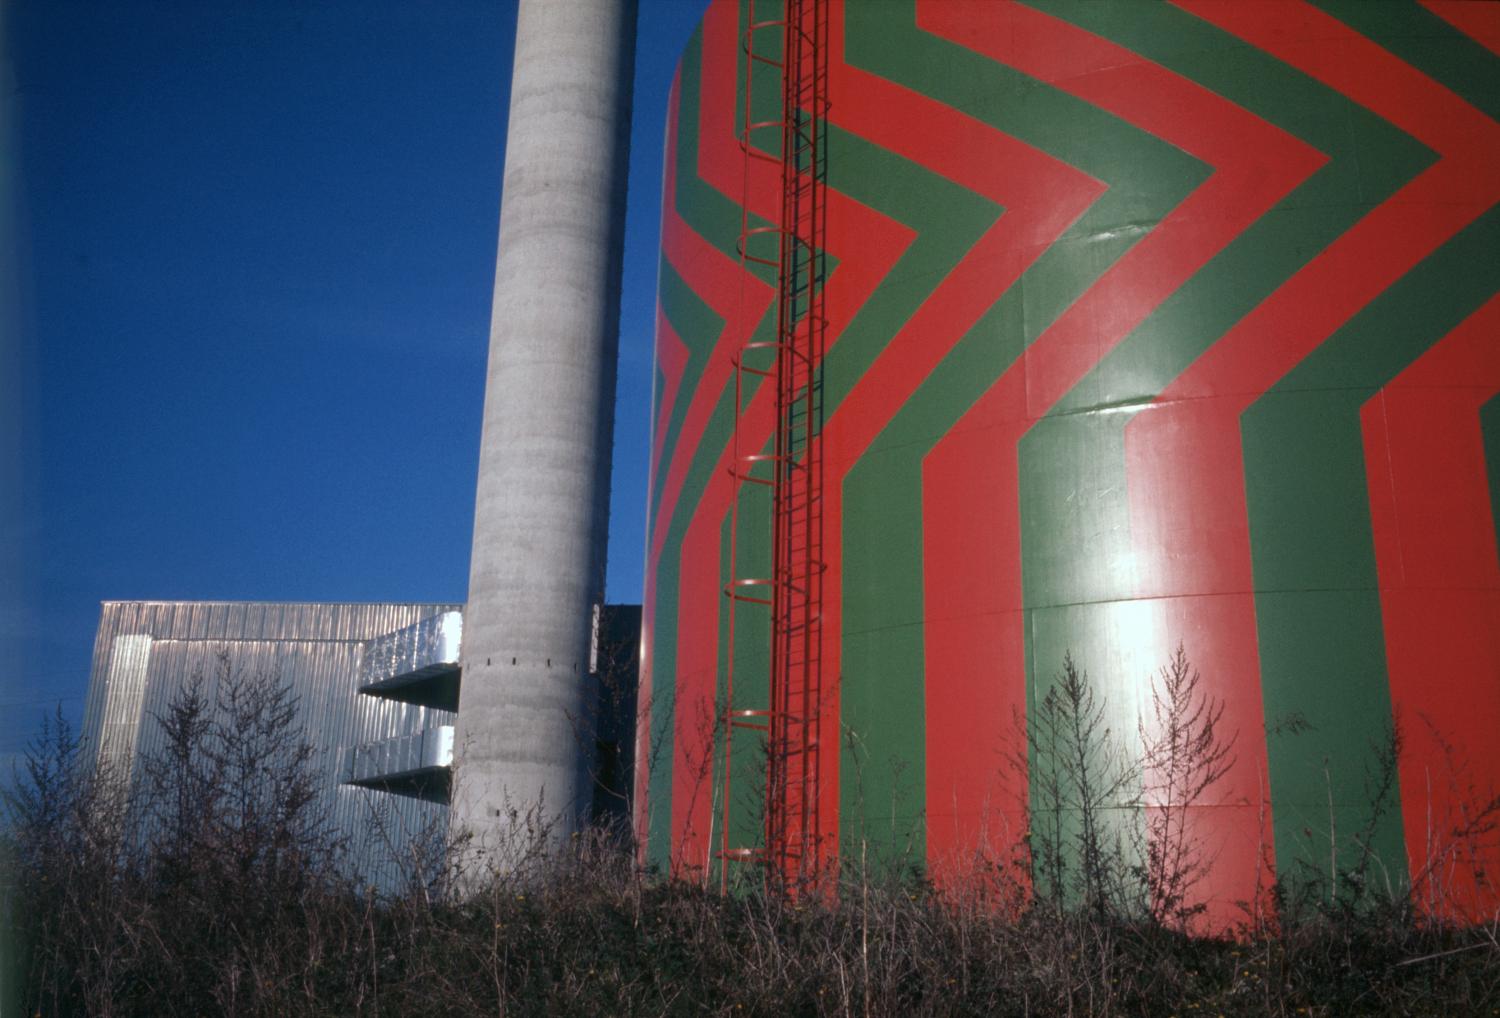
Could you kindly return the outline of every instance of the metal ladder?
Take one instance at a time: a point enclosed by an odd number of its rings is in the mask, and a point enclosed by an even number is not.
[[[793,894],[816,883],[823,846],[819,813],[822,589],[823,585],[822,404],[821,370],[827,322],[823,307],[826,154],[825,150],[827,0],[786,0],[779,17],[758,19],[756,0],[748,0],[748,21],[741,38],[745,70],[743,119],[739,139],[749,176],[752,159],[777,163],[781,182],[780,222],[773,225],[752,226],[747,200],[742,205],[739,253],[746,273],[754,263],[775,270],[777,296],[775,340],[747,342],[734,356],[735,411],[731,473],[734,479],[728,580],[723,589],[730,602],[722,732],[723,746],[719,795],[721,887],[728,887],[730,861],[760,861],[769,886]],[[759,732],[765,741],[763,845],[731,845],[732,755],[736,730]],[[762,606],[770,613],[769,703],[746,707],[735,700],[735,608],[739,603]],[[748,483],[768,490],[771,501],[772,576],[740,576],[738,546],[740,495]],[[744,450],[743,419],[751,376],[775,387],[775,427],[769,452]],[[753,121],[753,80],[757,64],[777,68],[781,83],[780,119]],[[755,140],[779,130],[779,153],[774,156],[755,146]],[[774,31],[781,39],[780,53],[768,53],[766,39]],[[778,251],[774,259],[763,242],[774,237]]]

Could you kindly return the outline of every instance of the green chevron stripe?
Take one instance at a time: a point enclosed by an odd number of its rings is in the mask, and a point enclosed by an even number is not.
[[[655,567],[655,611],[651,639],[652,696],[651,700],[648,853],[652,859],[666,859],[671,842],[671,797],[674,741],[673,717],[676,701],[676,636],[678,628],[681,533],[674,538],[669,533]],[[724,323],[663,258],[658,285],[662,312],[688,350],[657,472],[647,516],[647,536],[654,533],[663,487],[669,472],[683,420]],[[712,420],[719,422],[717,430],[727,436],[727,409],[722,396]],[[698,487],[706,481],[707,467],[695,462]],[[694,481],[694,468],[690,468],[688,482]],[[769,314],[760,332],[769,328]]]
[[[898,412],[850,474],[845,485],[843,696],[845,725],[881,751],[846,759],[846,767],[859,769],[861,788],[844,787],[845,816],[868,810],[872,818],[888,818],[907,799],[919,811],[924,786],[922,568],[920,541],[890,542],[889,533],[920,534],[921,460],[930,448],[1044,330],[1145,232],[1109,233],[1121,223],[1156,222],[1208,175],[1201,163],[1100,110],[964,48],[916,30],[911,3],[864,8],[865,18],[850,18],[849,61],[961,110],[1106,182],[1110,189],[1023,276],[958,344],[919,391]],[[898,848],[910,837],[921,858],[920,830],[894,837]],[[900,18],[902,32],[891,32],[884,24]]]
[[[915,231],[916,237],[876,291],[850,320],[824,358],[824,414],[831,417],[886,345],[1003,211],[997,204],[887,150],[843,130],[829,128],[830,187]]]
[[[830,125],[828,132],[829,158],[829,187],[913,230],[915,238],[878,288],[852,317],[826,355],[823,394],[825,415],[831,417],[880,352],[1002,211],[992,202],[851,133]],[[882,699],[878,690],[862,695],[859,682],[850,677],[846,646],[841,697],[843,723],[858,726],[863,705],[878,707]],[[902,737],[889,745],[904,745],[910,741],[913,720],[910,716]],[[845,798],[858,796],[857,788],[844,784]],[[878,791],[884,801],[890,797],[884,785]]]
[[[1490,490],[1492,509],[1497,539],[1497,551],[1500,551],[1500,395],[1483,405],[1480,414],[1488,482]]]
[[[724,704],[727,656],[735,654],[735,707],[763,707],[769,704],[770,616],[766,607],[747,603],[731,604],[725,597],[719,607],[718,696]],[[758,846],[762,839],[765,750],[764,737],[751,730],[737,730],[732,767],[731,841],[740,846]],[[765,488],[747,485],[740,493],[738,562],[730,565],[728,540],[730,519],[727,515],[721,526],[721,578],[770,575],[771,506]],[[666,542],[677,553],[712,478],[714,465],[733,435],[733,421],[716,411],[711,425],[693,451],[693,462],[679,498]],[[780,82],[776,68],[757,63],[754,67],[752,118],[758,122],[780,117]],[[743,84],[748,57],[737,48],[735,123],[741,133],[744,127]],[[756,36],[757,51],[773,59],[780,57],[780,40],[771,29]],[[777,241],[770,235],[751,241],[751,251],[765,257],[776,257]],[[757,148],[777,155],[780,140],[768,129],[751,139]],[[752,339],[765,340],[773,337],[776,310],[772,307]],[[715,734],[716,781],[722,779],[723,733]],[[762,378],[746,375],[745,405],[762,384]],[[740,39],[748,28],[748,8],[742,4],[738,11]],[[733,378],[723,391],[720,408],[733,406]],[[749,263],[759,277],[774,283],[772,269]],[[734,611],[736,629],[733,649],[728,646],[729,612]],[[825,252],[825,270],[832,276],[840,259]],[[762,3],[756,16],[773,20],[780,15]],[[722,821],[716,804],[714,823]],[[754,217],[753,225],[765,222]]]
[[[667,860],[671,846],[671,795],[673,772],[675,690],[681,548],[683,507],[695,504],[714,466],[702,450],[727,441],[732,410],[722,392],[701,442],[695,450],[655,571],[656,601],[652,639],[651,766],[648,793],[651,806],[647,837],[649,858]],[[701,25],[691,37],[681,60],[676,116],[675,210],[683,224],[728,257],[738,260],[737,244],[741,225],[740,206],[698,177],[699,127],[703,33]],[[648,509],[647,536],[654,534],[663,491],[673,460],[686,453],[678,448],[681,428],[710,357],[725,324],[663,258],[659,289],[663,311],[689,352],[670,414]],[[774,309],[758,324],[754,340],[766,339],[774,325]],[[772,281],[770,269],[750,263],[749,269],[768,284]],[[765,225],[757,216],[752,223]]]
[[[1368,800],[1367,775],[1377,767],[1379,744],[1391,716],[1378,585],[1359,410],[1364,402],[1489,299],[1500,284],[1500,208],[1481,217],[1361,311],[1247,411],[1242,419],[1249,517],[1267,718],[1301,716],[1314,726],[1315,735],[1272,738],[1271,777],[1278,859],[1328,859],[1329,795],[1334,796],[1333,821],[1341,837],[1369,830],[1369,843],[1399,886],[1406,860],[1398,799],[1379,804],[1379,817]]]
[[[828,354],[824,404],[830,414],[890,338],[998,215],[1000,210],[987,201],[849,133],[829,127],[831,188],[906,223],[918,236],[869,302],[857,312]],[[769,633],[763,608],[739,606],[735,673],[742,676],[765,673]],[[721,449],[728,436],[727,421],[722,441],[718,436],[717,424],[699,445],[665,544],[676,553],[708,475],[700,470],[705,450]],[[758,522],[753,511],[742,514],[741,556],[760,548],[769,569],[768,518]],[[736,823],[749,832],[760,822],[736,805]],[[658,581],[659,612],[664,624],[672,618],[663,599],[666,575]],[[668,665],[661,657],[663,633],[659,635],[656,674],[665,681]],[[750,704],[755,691],[741,686],[735,701]],[[736,750],[736,771],[746,757]],[[736,785],[744,788],[743,778],[736,777]],[[758,635],[751,627],[766,629]]]
[[[1001,211],[986,200],[843,130],[831,126],[828,133],[830,176],[827,186],[910,227],[918,235],[874,296],[854,315],[827,356],[825,411],[831,414],[884,345]],[[714,425],[693,453],[693,463],[666,540],[666,549],[676,556],[715,457],[728,438],[728,423],[716,411]],[[674,598],[677,570],[664,550],[658,583],[659,632],[654,673],[666,685],[672,666],[663,656],[668,621],[675,620],[676,606],[668,610],[667,589],[670,581]],[[765,639],[736,639],[736,671],[743,676],[766,670],[763,659],[757,669],[752,656],[769,641]],[[747,513],[741,532],[741,555],[759,546],[768,555],[770,546],[748,529],[755,524],[762,536],[768,532],[769,523],[752,524],[753,513]],[[684,81],[682,117],[688,117],[697,92]],[[750,622],[757,608],[741,607],[737,624]],[[679,156],[685,146],[684,134],[679,134]],[[751,702],[737,693],[737,702]]]
[[[666,259],[662,259],[659,272],[658,293],[663,315],[688,351],[672,408],[666,424],[662,453],[648,507],[647,534],[653,533],[656,515],[660,511],[662,494],[687,412],[718,339],[726,323],[682,278]]]
[[[737,246],[741,225],[741,209],[736,196],[726,196],[698,176],[699,133],[702,84],[701,80],[703,33],[701,25],[685,48],[682,60],[677,121],[676,196],[675,208],[685,222],[729,258],[739,261]],[[750,263],[747,268],[768,285],[775,285],[775,275],[771,268]],[[743,101],[743,73],[736,73],[736,110],[741,110]],[[759,77],[756,83],[758,100],[776,87],[773,83],[762,88]],[[752,226],[769,225],[766,220],[752,214]]]
[[[723,389],[715,406],[703,439],[693,451],[681,497],[678,501],[656,567],[656,610],[652,656],[652,752],[656,767],[651,773],[650,800],[654,805],[671,802],[674,697],[665,692],[676,687],[676,642],[682,608],[680,587],[682,542],[697,501],[691,493],[703,491],[717,465],[718,453],[730,440],[734,397],[732,388]],[[671,843],[669,810],[652,807],[652,834],[647,848],[652,858],[665,859]],[[655,827],[658,822],[665,825],[659,833]]]
[[[684,224],[725,255],[738,261],[737,245],[740,231],[740,206],[698,177],[699,126],[703,29],[699,26],[682,57],[678,102],[674,209]],[[655,490],[651,493],[650,516],[654,518],[671,461],[675,458],[680,427],[724,323],[674,271],[673,282],[681,290],[668,293],[665,273],[670,267],[663,258],[662,300],[671,322],[692,355],[685,367],[664,439]],[[692,320],[674,318],[665,302],[686,293],[692,298],[682,302],[681,312],[694,312]],[[768,285],[774,285],[774,275],[768,267],[746,262],[747,269]],[[706,319],[696,313],[701,309],[715,321],[711,330],[704,324]],[[765,221],[755,216],[752,225],[765,225]]]
[[[830,163],[849,172],[831,176],[827,185],[878,211],[921,208],[923,196],[946,195],[945,207],[905,223],[921,234],[872,300],[847,326],[829,357],[828,377],[853,380],[931,289],[921,278],[957,260],[972,240],[959,239],[951,252],[938,225],[971,229],[977,237],[997,212],[982,213],[974,224],[960,222],[960,213],[976,214],[975,196],[923,171],[916,180],[908,163],[837,128],[829,128]],[[680,546],[720,454],[732,435],[732,387],[726,387],[696,448],[666,536],[658,572],[653,682],[665,690],[675,683],[675,635],[677,627]],[[737,208],[696,177],[697,120],[700,89],[701,30],[685,57],[680,89],[677,206],[684,221],[731,254],[739,229]],[[658,470],[650,523],[653,527],[670,461],[686,452],[676,448],[683,419],[706,365],[688,336],[695,336],[707,352],[723,324],[675,273],[681,292],[663,293],[664,311],[691,350]],[[659,695],[653,706],[653,730],[663,734],[651,791],[654,802],[671,793],[671,699]],[[648,851],[660,859],[670,843],[670,819],[654,812],[652,822],[668,825],[653,833]],[[770,530],[767,522],[757,536],[742,528],[741,549],[754,549]],[[824,395],[829,413],[849,388],[847,382],[841,387],[830,385]],[[771,339],[775,312],[770,310],[752,339]],[[754,654],[753,646],[768,643],[768,632],[763,640],[742,639],[740,653]],[[771,83],[757,83],[757,98],[771,93]],[[679,321],[675,314],[696,312],[696,322]],[[837,271],[838,259],[828,255],[829,273]],[[747,675],[755,666],[749,661],[737,666]],[[760,381],[750,376],[748,398]],[[754,115],[775,116],[769,108]],[[770,270],[757,267],[768,278]]]
[[[1453,92],[1471,105],[1493,118],[1500,119],[1500,61],[1480,43],[1464,34],[1444,19],[1417,4],[1395,3],[1372,3],[1367,0],[1311,0],[1314,4],[1345,23]]]
[[[1360,218],[1435,161],[1435,154],[1371,113],[1263,53],[1174,7],[1144,5],[1123,18],[1109,5],[1024,0],[1030,5],[1129,49],[1249,111],[1328,156],[1327,163],[1220,252],[1106,356],[1054,411],[1061,414],[1152,399],[1246,314]]]
[[[1135,596],[1128,568],[1099,569],[1099,563],[1127,562],[1129,539],[1123,432],[1133,413],[1091,414],[1091,408],[1144,403],[1152,399],[1234,324],[1379,202],[1431,163],[1433,154],[1378,118],[1259,51],[1172,7],[1141,7],[1125,17],[1108,5],[1037,3],[1032,4],[1131,49],[1252,112],[1330,156],[1327,164],[1217,255],[1104,358],[1022,442],[1023,539],[1027,606],[1074,604]],[[1088,465],[1089,478],[1076,477],[1055,467],[1059,454]],[[1081,492],[1088,492],[1088,505],[1078,504]],[[1361,203],[1351,206],[1349,195],[1360,195]]]
[[[895,210],[918,235],[879,289],[851,320],[827,355],[825,406],[830,414],[888,340],[999,213],[993,204],[849,133],[830,126],[828,139],[831,171],[828,186],[882,213]],[[669,686],[675,677],[675,647],[668,648],[677,628],[677,562],[685,532],[720,455],[732,435],[732,388],[725,389],[702,439],[692,453],[691,464],[670,523],[658,569],[656,642],[653,658],[653,683]],[[670,704],[659,697],[653,711],[653,731],[665,729],[670,741]],[[756,534],[742,527],[741,552],[764,544],[768,523]],[[667,750],[657,755],[661,786],[670,794],[670,759]],[[767,339],[771,337],[772,319],[769,314],[754,338]],[[678,390],[686,396],[701,374],[701,365]],[[653,838],[649,852],[664,851],[670,841]],[[653,773],[652,800],[660,803],[657,775]],[[737,639],[743,654],[756,641]],[[658,493],[664,481],[664,466],[659,468]]]
[[[884,845],[905,848],[912,817],[921,811],[923,725],[920,644],[898,633],[877,633],[883,618],[920,616],[920,583],[885,582],[892,574],[920,575],[920,488],[894,488],[882,482],[864,490],[852,474],[845,488],[846,503],[857,508],[825,526],[842,524],[845,549],[842,568],[843,628],[840,698],[842,724],[854,735],[851,745],[879,745],[882,754],[869,760],[856,747],[845,754],[844,773],[859,776],[853,781],[841,779],[842,838],[846,848],[871,832],[861,819],[867,811],[888,827],[893,812],[902,817],[902,833],[884,832],[878,840]],[[829,413],[835,411],[891,339],[1003,211],[992,201],[841,132],[829,158],[839,188],[915,228],[919,234],[888,278],[841,335],[825,361],[825,400]],[[856,18],[852,9],[849,28],[852,53]],[[891,533],[912,535],[907,540],[891,542]],[[875,166],[875,152],[887,167]],[[875,553],[861,558],[860,547]]]
[[[1165,8],[1143,9],[1130,18],[1113,18],[1098,5],[1061,5],[1037,4],[1130,48],[1251,111],[1327,154],[1330,162],[1216,256],[1110,354],[1064,402],[1063,410],[1152,398],[1238,320],[1367,212],[1432,163],[1433,153],[1377,117],[1254,49],[1179,11]],[[1049,592],[1060,600],[1131,596],[1129,576],[1111,577],[1096,564],[1115,561],[1128,532],[1129,508],[1125,480],[1123,430],[1130,414],[1086,414],[1037,427],[1022,443],[1026,575],[1035,576],[1033,546],[1066,561],[1080,581],[1072,591]],[[1033,482],[1058,473],[1047,461],[1069,442],[1090,452],[1096,472],[1089,485],[1098,497],[1093,512],[1076,516],[1085,526],[1059,529],[1055,523],[1071,492],[1055,485],[1050,492]],[[1272,776],[1293,773],[1321,781],[1321,770],[1277,753],[1286,740],[1272,741]],[[1279,851],[1283,834],[1299,828],[1300,820],[1275,812]],[[1267,699],[1267,716],[1273,719],[1286,711]],[[1329,200],[1339,194],[1360,196],[1357,204]],[[1095,628],[1102,627],[1105,607],[1099,608]],[[1040,604],[1028,585],[1028,606]],[[1275,666],[1262,658],[1263,672]]]
[[[676,162],[676,210],[685,223],[717,249],[739,262],[740,204],[726,197],[698,176],[699,125],[703,32],[700,25],[683,56],[679,92],[677,157]],[[725,323],[694,293],[692,300],[714,318],[715,327],[708,332],[700,316],[691,325],[669,318],[693,355],[686,366],[664,442],[648,523],[652,527],[668,472],[666,467],[676,456],[681,426]],[[774,68],[757,64],[753,98],[757,109],[751,114],[761,120],[779,116],[779,83]],[[735,120],[737,129],[743,126],[744,53],[737,48]],[[763,341],[774,337],[775,308],[770,308],[750,340]],[[775,270],[753,262],[742,262],[745,268],[770,287],[775,285]],[[696,505],[703,489],[685,483],[679,501]],[[780,51],[774,31],[767,31],[763,42],[772,56]],[[746,375],[746,404],[760,385],[759,377]],[[836,271],[840,259],[829,253],[825,259],[829,274]],[[760,253],[774,255],[775,239],[761,235],[771,249]],[[752,214],[751,227],[768,225],[767,221]],[[740,15],[742,32],[748,16],[742,5]],[[674,277],[688,294],[693,292],[678,276]],[[707,431],[699,444],[710,444]],[[690,336],[684,328],[700,329]],[[766,9],[758,14],[772,17]]]

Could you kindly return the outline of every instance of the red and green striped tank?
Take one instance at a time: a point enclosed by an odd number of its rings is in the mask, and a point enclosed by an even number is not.
[[[1213,862],[1200,893],[1225,917],[1273,875],[1328,874],[1366,853],[1393,887],[1441,879],[1455,908],[1492,911],[1500,854],[1465,827],[1500,790],[1500,4],[1180,0],[1174,4],[981,0],[833,0],[827,54],[823,549],[820,815],[829,853],[906,860],[940,877],[977,859],[1004,858],[1023,836],[1041,758],[1022,733],[1070,655],[1086,673],[1126,761],[1140,759],[1152,681],[1180,643],[1235,737],[1232,769],[1191,805],[1189,827]],[[738,257],[743,209],[758,224],[778,215],[778,178],[742,152],[745,9],[734,0],[715,0],[683,57],[671,99],[663,214],[637,795],[638,826],[649,858],[689,875],[718,870],[718,714],[728,660],[730,537],[741,572],[770,569],[767,510],[730,476],[734,351],[775,334],[775,272]],[[736,605],[735,697],[765,695],[767,620]],[[744,801],[729,804],[736,842],[757,838],[756,755],[735,743]],[[780,100],[772,67],[750,93],[773,120]],[[740,420],[740,447],[767,442],[769,424]],[[1395,772],[1379,783],[1393,728],[1402,734]]]

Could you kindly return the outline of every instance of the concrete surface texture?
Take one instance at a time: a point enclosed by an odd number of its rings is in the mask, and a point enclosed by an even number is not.
[[[636,9],[635,0],[521,0],[518,19],[463,659],[452,817],[488,845],[512,844],[540,819],[560,838],[574,830],[590,799],[593,697],[588,655],[592,603],[603,601],[613,404]]]

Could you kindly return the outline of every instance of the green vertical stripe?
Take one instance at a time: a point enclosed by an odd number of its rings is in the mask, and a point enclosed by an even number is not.
[[[1490,491],[1492,510],[1496,530],[1497,548],[1500,548],[1500,395],[1482,405],[1480,416],[1485,454],[1487,475]]]
[[[679,625],[682,542],[697,501],[686,496],[687,490],[702,491],[717,464],[718,453],[729,439],[732,418],[733,390],[725,388],[714,408],[703,441],[693,451],[685,484],[685,493],[674,511],[656,567],[656,602],[652,657],[652,769],[650,783],[651,832],[647,851],[654,860],[666,861],[670,847],[670,807],[672,779],[673,714],[677,676],[676,642]]]
[[[919,628],[921,587],[905,578],[920,575],[920,489],[891,487],[862,460],[846,480],[844,519],[825,524],[842,528],[843,635],[840,686],[841,722],[849,734],[841,781],[841,828],[845,851],[871,830],[864,818],[867,811],[885,831],[874,841],[921,853],[924,843],[911,824],[921,809],[923,741],[921,676],[923,663]],[[890,341],[1002,211],[993,202],[845,131],[829,128],[831,185],[841,192],[912,227],[917,235],[886,279],[846,327],[824,360],[824,414],[832,415]],[[866,757],[856,746],[880,746],[879,753]],[[900,572],[896,583],[884,578]],[[889,833],[894,821],[900,833]]]
[[[732,842],[741,847],[761,847],[764,843],[766,739],[761,732],[741,728],[734,733],[733,770],[730,829]],[[735,603],[734,708],[764,710],[770,708],[770,657],[771,607],[742,601]],[[740,578],[767,578],[772,574],[770,532],[772,519],[770,489],[747,483],[739,492],[739,530],[736,573]],[[768,588],[756,587],[746,592],[756,597],[768,596]],[[721,630],[721,643],[727,642],[727,630]]]
[[[723,592],[724,586],[734,577],[734,569],[731,536],[732,515],[727,514],[719,527],[718,577],[719,581],[717,621],[719,635],[715,651],[716,672],[715,703],[716,714],[712,771],[715,782],[719,783],[713,798],[715,842],[712,850],[718,851],[718,827],[723,815],[721,793],[724,771],[727,724],[723,713],[738,704],[729,697],[727,662],[729,646],[727,634],[734,603]],[[711,880],[718,880],[725,861],[715,854],[710,876]],[[732,833],[728,843],[733,847],[744,845]]]
[[[1132,49],[1240,105],[1326,154],[1329,162],[1228,245],[1105,358],[1060,406],[1079,410],[1151,400],[1242,317],[1365,214],[1434,161],[1433,152],[1327,87],[1178,10],[1164,7],[1133,9],[1128,17],[1110,5],[1036,4]],[[1133,595],[1127,557],[1129,508],[1124,476],[1123,431],[1132,413],[1087,414],[1038,426],[1023,441],[1028,579],[1035,576],[1033,548],[1068,568],[1047,570],[1068,580],[1066,587],[1048,592],[1054,603]],[[1309,636],[1307,599],[1261,598],[1263,669],[1268,672],[1311,664],[1285,660],[1287,648],[1303,646]],[[1361,644],[1347,648],[1345,657],[1301,669],[1300,674],[1355,674],[1384,673],[1380,646]],[[1379,611],[1367,593],[1322,593],[1311,597],[1326,613]],[[1086,467],[1069,479],[1052,464],[1064,440],[1047,432],[1067,427]],[[1292,755],[1273,770],[1304,779],[1303,795],[1323,781],[1320,762]],[[1325,393],[1308,399],[1308,412],[1336,414],[1339,400],[1351,401],[1356,416],[1360,393],[1334,398]],[[1309,816],[1285,816],[1277,809],[1278,836],[1308,827]],[[1360,725],[1364,742],[1379,735],[1380,701],[1365,700],[1375,723]],[[1080,630],[1098,632],[1108,624],[1108,608],[1094,607],[1095,621],[1080,620]],[[1366,515],[1362,487],[1343,498],[1343,510]],[[1260,493],[1267,502],[1300,501],[1299,493],[1283,490]],[[1359,454],[1358,434],[1344,437],[1341,453]],[[1282,759],[1284,738],[1271,741],[1272,759]],[[1343,702],[1332,683],[1323,692],[1330,704]],[[1283,445],[1266,444],[1266,455],[1288,454]],[[1028,606],[1040,606],[1035,587],[1028,584]],[[1334,824],[1350,836],[1353,816]],[[1279,710],[1268,697],[1267,710],[1273,722]],[[1357,772],[1369,758],[1366,751],[1352,767]],[[1049,494],[1032,479],[1052,481]],[[1061,649],[1053,645],[1045,657],[1056,660]],[[1038,640],[1035,618],[1027,634]],[[1332,555],[1335,541],[1318,546]],[[1128,689],[1120,697],[1132,708]]]
[[[862,8],[866,17],[850,19],[849,60],[955,108],[1056,156],[1107,183],[1110,189],[991,308],[884,430],[849,477],[845,492],[845,619],[843,696],[847,705],[861,682],[865,701],[844,710],[850,731],[894,729],[899,757],[871,735],[865,756],[845,763],[861,767],[861,787],[851,788],[844,778],[844,809],[848,815],[857,796],[875,825],[900,812],[902,795],[919,796],[923,787],[922,586],[920,495],[922,456],[1052,322],[1145,233],[1144,229],[1113,230],[1122,223],[1154,223],[1207,175],[1207,169],[1179,151],[1082,102],[960,46],[915,30],[911,4]],[[912,542],[893,542],[889,536],[909,517]],[[889,30],[899,16],[902,32]]]
[[[1245,413],[1241,421],[1266,716],[1269,722],[1299,716],[1314,727],[1310,733],[1272,737],[1270,765],[1278,860],[1319,860],[1315,871],[1322,880],[1333,842],[1364,832],[1396,885],[1405,877],[1404,840],[1397,800],[1373,802],[1369,776],[1377,772],[1391,713],[1360,412],[1369,398],[1488,300],[1500,282],[1500,210],[1491,210],[1388,289],[1327,340]],[[1356,855],[1352,839],[1340,849]]]

